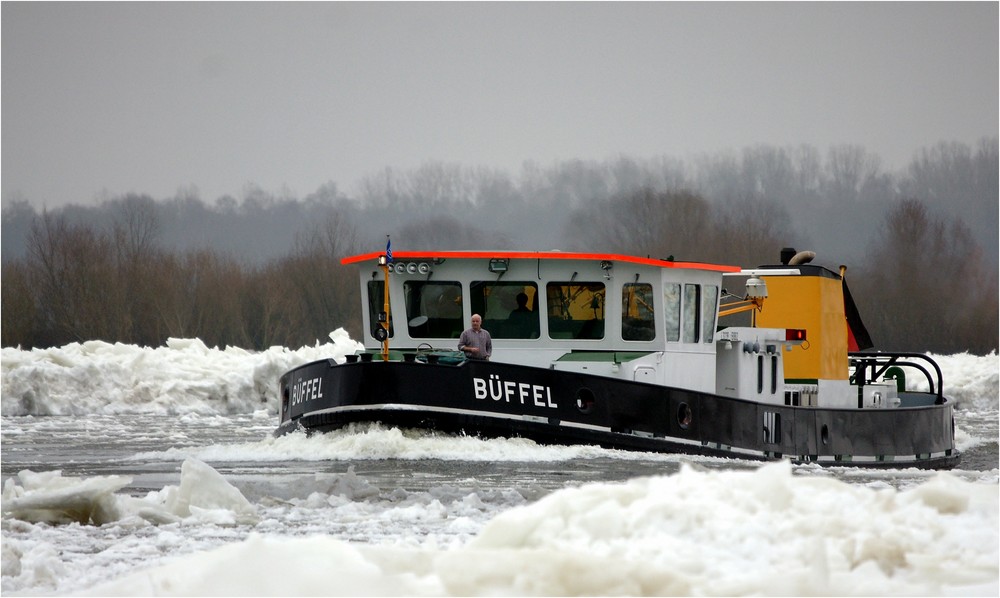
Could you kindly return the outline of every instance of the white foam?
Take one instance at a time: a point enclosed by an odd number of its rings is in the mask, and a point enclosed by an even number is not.
[[[613,457],[676,461],[678,455],[640,453],[610,450],[591,445],[545,446],[523,438],[499,438],[485,439],[471,436],[447,435],[424,430],[404,430],[375,423],[357,423],[323,434],[308,435],[299,431],[275,437],[269,435],[258,442],[220,444],[137,453],[131,459],[140,461],[151,460],[176,461],[191,456],[209,462],[236,462],[337,461],[394,459],[481,462],[531,462]]]

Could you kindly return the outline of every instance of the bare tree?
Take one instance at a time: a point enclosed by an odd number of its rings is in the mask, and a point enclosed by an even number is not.
[[[572,249],[600,250],[663,257],[674,256],[678,259],[702,259],[712,231],[713,212],[708,202],[699,196],[687,191],[658,192],[647,188],[582,207],[572,214],[566,229],[566,236],[572,244]]]
[[[3,262],[2,271],[3,291],[0,295],[0,331],[2,346],[24,345],[28,349],[37,342],[37,311],[34,290],[28,269],[23,260],[12,260]]]
[[[745,195],[755,198],[766,198],[771,200],[786,201],[792,197],[794,193],[796,175],[791,157],[785,149],[765,145],[744,149],[742,159],[742,170],[746,192]]]
[[[828,195],[842,201],[856,201],[863,196],[862,191],[866,185],[871,185],[873,180],[879,178],[881,162],[879,157],[866,151],[863,147],[855,145],[839,145],[829,148],[827,159],[827,168],[829,175],[829,184]]]
[[[980,248],[970,237],[967,226],[957,219],[946,220],[934,217],[922,202],[910,199],[902,201],[886,216],[883,228],[885,234],[875,241],[869,251],[869,259],[859,273],[863,291],[857,294],[864,315],[878,347],[883,349],[928,350],[943,352],[995,350],[997,345],[997,278],[995,268],[985,266]]]
[[[117,292],[112,245],[108,238],[85,226],[69,226],[63,218],[56,218],[46,212],[33,224],[28,241],[29,254],[28,266],[32,283],[37,289],[37,304],[43,308],[42,319],[58,338],[67,340],[118,339],[121,333],[121,307],[120,296]]]
[[[743,201],[734,201],[716,207],[717,212],[715,241],[708,255],[712,261],[747,266],[753,266],[775,262],[776,248],[797,244],[798,240],[793,230],[788,212],[779,202],[761,198],[756,198]]]
[[[157,209],[151,197],[130,194],[111,204],[117,207],[113,215],[112,237],[115,248],[118,284],[115,290],[122,305],[121,325],[123,341],[152,344],[160,341],[156,319],[152,317],[153,285],[158,274],[153,266],[159,257],[156,245],[160,229]]]

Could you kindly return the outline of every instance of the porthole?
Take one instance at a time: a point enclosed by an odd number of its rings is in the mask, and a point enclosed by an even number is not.
[[[823,445],[828,445],[829,441],[829,431],[827,425],[824,424],[821,429],[821,440]]]
[[[688,429],[692,421],[693,415],[690,406],[686,403],[683,402],[678,406],[677,419],[679,427],[684,430]]]
[[[596,402],[594,394],[589,388],[580,388],[576,394],[576,403],[578,410],[582,413],[586,414],[591,412]]]
[[[288,386],[285,386],[282,391],[282,412],[283,414],[288,412],[290,395],[290,391]]]

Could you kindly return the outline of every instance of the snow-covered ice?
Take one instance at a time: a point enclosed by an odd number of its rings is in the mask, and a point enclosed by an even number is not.
[[[482,440],[361,425],[315,438],[296,433],[273,439],[278,377],[289,368],[316,359],[340,359],[360,346],[339,329],[326,343],[294,350],[278,347],[260,352],[205,347],[200,341],[175,339],[158,348],[91,342],[44,350],[2,349],[3,459],[32,466],[5,472],[2,499],[2,590],[5,595],[831,595],[998,595],[999,532],[997,465],[950,472],[838,470],[780,462],[764,465],[609,451],[594,447],[548,447],[517,439]],[[933,356],[944,370],[946,392],[960,403],[955,419],[960,447],[997,459],[998,356]],[[569,472],[575,465],[587,470],[582,477]]]

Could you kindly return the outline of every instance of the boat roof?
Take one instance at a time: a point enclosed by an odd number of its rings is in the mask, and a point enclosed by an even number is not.
[[[513,251],[507,250],[493,251],[471,250],[431,251],[410,251],[393,251],[393,259],[442,259],[520,259],[613,261],[645,265],[665,268],[702,270],[720,272],[740,272],[741,267],[697,262],[686,262],[619,254],[552,251]],[[345,257],[340,262],[345,265],[377,260],[384,252],[371,252],[364,254]]]

